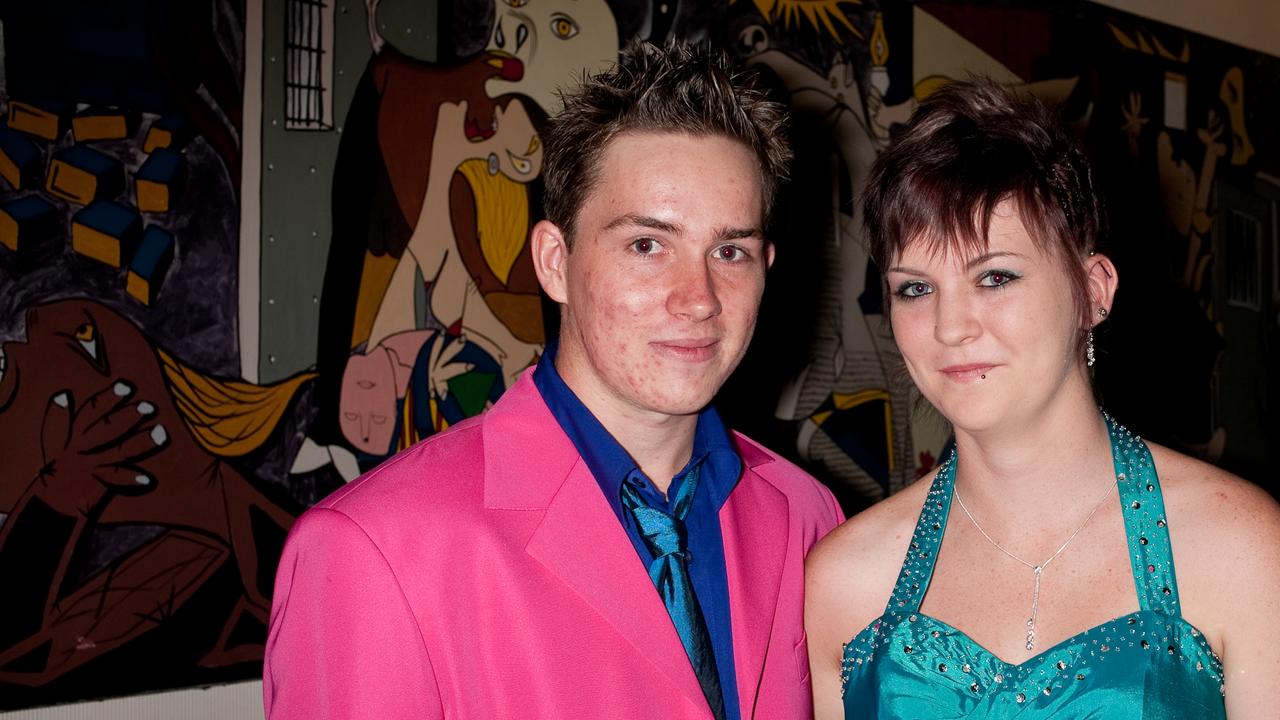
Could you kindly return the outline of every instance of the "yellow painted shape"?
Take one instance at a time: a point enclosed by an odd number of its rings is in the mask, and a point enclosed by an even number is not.
[[[846,410],[860,405],[870,401],[881,400],[887,402],[891,401],[891,396],[888,391],[876,389],[868,389],[854,393],[847,394],[843,393],[833,393],[832,397],[837,410]]]
[[[352,329],[351,348],[354,349],[369,339],[377,314],[400,260],[390,255],[376,256],[366,250],[364,260]]]
[[[892,405],[891,394],[886,390],[872,388],[851,394],[833,393],[832,397],[837,410],[846,410],[871,401],[884,400],[884,422],[886,433],[886,453],[890,472],[895,471],[896,459],[894,451]]]
[[[76,117],[72,121],[72,130],[76,143],[91,141],[102,140],[125,139],[128,135],[126,119],[123,115],[103,115],[97,116]]]
[[[92,174],[74,166],[60,159],[55,159],[51,165],[46,184],[46,191],[62,199],[75,203],[84,205],[92,201],[95,195],[97,187],[97,178]]]
[[[814,29],[820,32],[824,29],[832,38],[839,39],[840,34],[832,20],[837,20],[855,37],[860,39],[864,36],[851,22],[843,12],[842,6],[861,6],[861,0],[767,0],[763,5],[767,6],[768,10],[763,10],[762,14],[774,22],[781,20],[783,27],[790,28],[797,24],[800,18],[804,17]],[[763,4],[757,0],[757,8]]]
[[[472,158],[458,168],[470,185],[476,204],[477,232],[483,256],[496,277],[505,285],[508,281],[511,269],[525,244],[528,230],[528,199],[526,187],[501,173],[489,175],[486,160]]]
[[[133,271],[129,271],[127,275],[126,285],[126,289],[128,293],[140,302],[146,305],[150,304],[150,283]]]
[[[138,210],[145,212],[168,212],[170,208],[170,197],[168,185],[147,180],[137,180],[135,185],[137,198]]]
[[[826,411],[817,413],[812,416],[812,420],[816,425],[820,426],[835,413],[832,411]]]
[[[871,56],[872,65],[877,66],[887,65],[890,55],[890,50],[884,26],[883,12],[877,11],[874,16],[874,28],[868,44]]]
[[[99,261],[116,268],[121,267],[121,247],[118,239],[75,221],[72,228],[72,246],[75,251],[85,256]]]
[[[220,457],[242,456],[260,447],[272,434],[297,391],[303,384],[316,377],[316,373],[301,373],[273,385],[258,385],[238,380],[224,380],[207,375],[186,365],[161,349],[157,349],[168,387],[185,424],[202,447]]]
[[[59,119],[57,115],[20,101],[11,101],[9,105],[8,120],[8,127],[18,130],[52,141],[58,139]]]
[[[1141,31],[1137,35],[1138,48],[1142,53],[1149,55],[1155,55],[1154,51],[1149,44]]]
[[[13,189],[21,189],[21,177],[20,170],[17,166],[7,154],[0,152],[0,177],[3,177]]]
[[[144,152],[149,154],[157,149],[170,147],[173,141],[172,133],[166,130],[154,127],[150,127],[144,142]]]
[[[0,212],[0,243],[14,252],[18,252],[20,239],[19,232],[19,226],[16,220],[6,212]]]
[[[1138,51],[1137,45],[1122,30],[1112,23],[1108,22],[1107,26],[1111,31],[1113,35],[1119,44],[1126,49]]]

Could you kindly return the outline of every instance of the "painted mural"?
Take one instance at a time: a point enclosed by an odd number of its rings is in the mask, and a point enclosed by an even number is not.
[[[1109,199],[1111,252],[1125,280],[1114,313],[1098,334],[1098,394],[1117,417],[1144,434],[1264,482],[1275,475],[1278,428],[1280,109],[1264,101],[1280,89],[1280,60],[1081,1],[1046,10],[1039,3],[840,0],[739,0],[720,4],[665,0],[261,0],[123,0],[102,11],[71,0],[0,5],[0,457],[0,576],[7,590],[0,623],[0,710],[257,676],[276,559],[293,518],[318,499],[404,448],[488,408],[555,336],[557,313],[539,292],[526,247],[528,229],[541,217],[542,127],[559,106],[556,89],[608,63],[628,39],[696,38],[728,49],[790,107],[797,159],[770,230],[778,246],[754,345],[717,401],[729,422],[796,460],[833,487],[848,511],[869,505],[927,473],[944,449],[949,430],[912,392],[882,313],[879,273],[863,250],[858,193],[871,163],[922,98],[952,79],[983,73],[1055,103],[1086,145]]]

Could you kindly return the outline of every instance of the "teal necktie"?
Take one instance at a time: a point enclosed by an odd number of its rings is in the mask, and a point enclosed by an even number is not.
[[[676,496],[672,514],[650,506],[629,481],[623,482],[621,489],[622,505],[633,515],[645,544],[653,557],[649,567],[649,575],[662,598],[685,649],[714,717],[720,720],[725,718],[723,698],[709,632],[694,591],[688,569],[687,535],[684,520],[691,506],[698,483],[699,470],[696,466],[685,476]]]

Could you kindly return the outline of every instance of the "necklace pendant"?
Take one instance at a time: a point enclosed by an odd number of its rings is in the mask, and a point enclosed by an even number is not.
[[[1034,649],[1035,641],[1035,636],[1034,619],[1030,619],[1026,622],[1028,628],[1026,638],[1026,644],[1025,646],[1028,651],[1032,651]]]

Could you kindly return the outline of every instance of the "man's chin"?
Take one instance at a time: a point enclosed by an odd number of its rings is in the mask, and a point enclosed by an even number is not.
[[[692,388],[685,392],[664,393],[661,397],[640,398],[641,402],[646,402],[654,410],[663,414],[674,416],[695,415],[711,404],[719,385],[711,389],[704,387]]]

